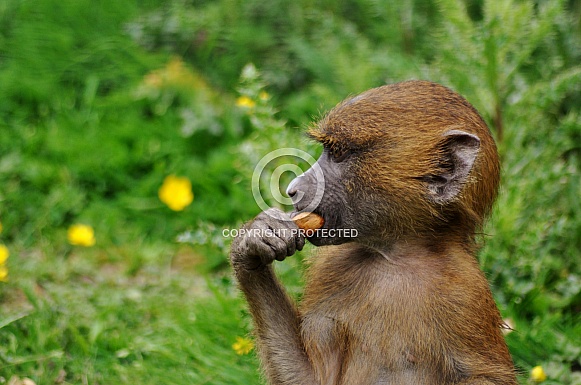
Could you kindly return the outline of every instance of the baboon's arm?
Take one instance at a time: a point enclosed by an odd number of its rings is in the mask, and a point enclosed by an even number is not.
[[[304,349],[300,334],[300,318],[295,305],[274,274],[272,263],[275,259],[282,260],[304,246],[304,238],[296,237],[296,225],[290,220],[280,220],[285,214],[278,210],[272,209],[262,213],[251,222],[244,226],[243,230],[260,230],[236,238],[232,245],[230,257],[239,284],[246,298],[254,321],[259,355],[270,384],[275,385],[316,385],[313,370]],[[269,229],[281,231],[268,236],[264,233]]]

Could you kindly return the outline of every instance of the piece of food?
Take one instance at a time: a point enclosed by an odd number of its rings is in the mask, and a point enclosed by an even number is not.
[[[303,212],[298,214],[291,218],[300,229],[305,230],[316,230],[322,227],[324,223],[324,219],[320,215],[310,212]]]

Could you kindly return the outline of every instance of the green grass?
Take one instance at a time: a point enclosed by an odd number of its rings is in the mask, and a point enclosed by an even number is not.
[[[15,373],[33,378],[38,383],[53,383],[66,372],[67,383],[173,383],[221,384],[257,382],[256,363],[253,356],[238,356],[231,347],[236,337],[248,333],[248,321],[241,301],[234,295],[228,279],[213,279],[203,278],[191,270],[185,272],[175,263],[197,258],[187,252],[172,257],[171,249],[150,245],[148,249],[150,262],[142,263],[140,272],[132,273],[124,262],[118,263],[104,259],[109,257],[102,251],[76,253],[47,260],[47,256],[39,253],[26,255],[26,264],[10,267],[17,272],[13,280],[22,282],[20,289],[5,294],[3,303],[13,308],[14,315],[3,322],[1,357],[3,374]],[[26,273],[37,277],[35,282],[21,280],[18,274]]]
[[[437,80],[461,92],[479,109],[497,137],[503,165],[503,187],[485,236],[480,258],[504,317],[512,320],[515,330],[506,336],[524,385],[531,367],[542,365],[548,376],[546,384],[581,384],[581,203],[581,107],[581,3],[573,1],[417,0],[390,5],[366,0],[354,0],[313,5],[310,1],[171,1],[7,0],[0,5],[0,243],[9,247],[8,282],[0,282],[0,383],[27,377],[39,384],[173,383],[180,384],[261,384],[256,355],[237,355],[232,346],[237,338],[251,335],[251,319],[230,275],[227,256],[230,239],[222,237],[222,229],[234,229],[260,211],[251,194],[251,175],[260,157],[279,147],[298,147],[316,156],[320,149],[300,136],[301,129],[346,96],[383,83],[413,78]],[[173,212],[158,199],[157,192],[166,176],[172,174],[190,179],[195,201],[182,212]],[[308,251],[276,266],[293,296],[300,298],[302,261]],[[97,244],[89,249],[68,244],[67,228],[78,222],[94,227]],[[251,110],[235,105],[240,94],[257,102]]]
[[[65,376],[67,383],[184,383],[207,384],[258,383],[257,359],[254,355],[238,355],[232,347],[237,337],[249,337],[250,319],[243,302],[228,274],[201,275],[197,268],[205,260],[189,247],[154,244],[117,248],[76,250],[64,255],[47,255],[41,252],[23,253],[17,257],[21,263],[10,263],[11,280],[2,292],[3,313],[1,327],[0,367],[4,376],[18,375],[32,377],[38,384],[57,383],[57,378]],[[280,271],[294,292],[298,292],[299,263],[298,256]]]

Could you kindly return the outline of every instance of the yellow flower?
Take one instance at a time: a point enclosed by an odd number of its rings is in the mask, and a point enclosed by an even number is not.
[[[7,247],[5,245],[1,244],[0,245],[0,265],[6,264],[5,263],[9,256],[9,251]]]
[[[181,211],[190,204],[192,203],[194,196],[191,187],[191,183],[187,178],[181,177],[177,177],[173,175],[170,175],[165,178],[163,183],[158,192],[159,199],[164,203],[172,210],[177,211]]]
[[[72,245],[82,246],[87,247],[93,246],[96,242],[93,229],[91,226],[82,224],[75,224],[70,226],[67,233],[68,242]]]
[[[267,101],[270,97],[270,95],[265,91],[261,91],[259,94],[259,99],[263,101]]]
[[[236,337],[236,341],[232,346],[233,350],[239,355],[244,355],[248,354],[252,351],[254,347],[254,343],[251,339],[242,337]]]
[[[0,282],[7,282],[8,280],[8,268],[4,265],[0,265]]]
[[[175,84],[183,80],[184,77],[187,77],[188,73],[183,61],[180,57],[173,57],[167,64],[165,68],[165,73],[167,77],[168,82]]]
[[[144,77],[144,84],[149,87],[158,89],[162,87],[163,85],[163,79],[159,72],[155,71],[148,74]]]
[[[167,87],[180,88],[198,88],[203,86],[203,82],[197,78],[195,73],[186,66],[183,60],[179,57],[174,57],[164,67],[150,72],[144,76],[142,83],[146,88],[153,89],[162,89]]]
[[[253,100],[247,96],[240,96],[236,101],[236,106],[250,109],[254,108],[256,104],[254,100]]]
[[[9,252],[8,248],[4,245],[0,243],[0,282],[6,282],[8,279],[8,269],[5,264],[9,256]]]
[[[539,383],[544,381],[548,378],[547,377],[541,365],[537,366],[535,366],[531,371],[531,377],[535,382]]]

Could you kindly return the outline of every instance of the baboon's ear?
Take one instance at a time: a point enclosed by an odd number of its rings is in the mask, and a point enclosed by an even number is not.
[[[428,187],[431,199],[436,203],[443,204],[450,202],[458,195],[467,179],[470,172],[473,166],[480,147],[480,139],[475,135],[459,130],[449,130],[443,134],[442,138],[438,146],[438,170],[433,174],[427,175],[421,179],[428,183]]]

